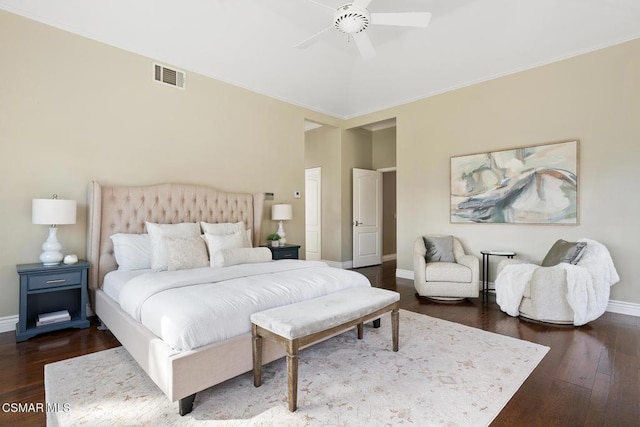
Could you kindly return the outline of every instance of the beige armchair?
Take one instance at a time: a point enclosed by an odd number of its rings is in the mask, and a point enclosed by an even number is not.
[[[459,240],[453,236],[453,255],[456,262],[427,262],[425,258],[427,252],[422,235],[414,243],[414,286],[419,296],[442,301],[452,301],[461,300],[468,297],[476,298],[479,294],[479,260],[476,256],[466,254]],[[425,235],[426,238],[441,238],[447,236],[439,235]]]

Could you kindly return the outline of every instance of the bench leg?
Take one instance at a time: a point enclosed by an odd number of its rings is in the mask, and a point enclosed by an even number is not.
[[[357,339],[363,339],[363,323],[359,323],[357,326]]]
[[[392,310],[391,316],[392,324],[392,335],[393,347],[393,351],[396,352],[398,351],[399,335],[399,308],[398,310],[397,308]]]
[[[288,382],[288,397],[289,409],[291,412],[295,412],[297,408],[297,396],[298,374],[298,340],[288,341],[287,348],[287,354],[286,358],[287,360]]]
[[[256,325],[252,325],[252,344],[253,366],[254,386],[258,388],[261,384],[261,378],[262,356],[262,337],[258,335]]]

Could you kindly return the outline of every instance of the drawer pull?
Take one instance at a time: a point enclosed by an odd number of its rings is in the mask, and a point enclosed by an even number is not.
[[[53,280],[48,280],[47,279],[46,284],[55,284],[62,283],[66,282],[66,279],[57,279]]]

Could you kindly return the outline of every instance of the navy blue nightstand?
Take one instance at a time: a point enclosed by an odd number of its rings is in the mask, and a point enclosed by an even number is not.
[[[19,321],[16,325],[16,341],[20,342],[39,334],[67,328],[89,328],[89,322],[86,317],[87,291],[87,277],[90,264],[84,260],[77,263],[70,265],[63,265],[45,266],[41,263],[27,264],[21,264],[16,266],[20,279]],[[55,312],[61,310],[67,310],[71,316],[71,320],[37,326],[36,322],[40,314]]]

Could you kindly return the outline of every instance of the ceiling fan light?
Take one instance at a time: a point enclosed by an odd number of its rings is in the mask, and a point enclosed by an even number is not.
[[[334,16],[334,27],[338,30],[346,34],[354,34],[365,30],[369,26],[370,20],[370,15],[368,10],[355,7],[351,4],[340,6]]]

